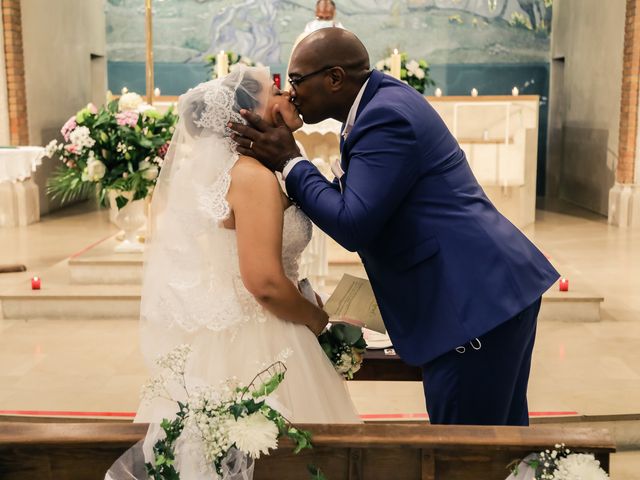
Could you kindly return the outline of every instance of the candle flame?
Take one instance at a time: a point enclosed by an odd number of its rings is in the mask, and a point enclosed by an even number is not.
[[[398,53],[398,49],[394,49],[394,55],[397,55]]]

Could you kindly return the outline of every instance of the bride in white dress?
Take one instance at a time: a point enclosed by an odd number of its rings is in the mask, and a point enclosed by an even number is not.
[[[326,325],[328,317],[312,298],[306,298],[298,289],[298,264],[300,255],[310,240],[312,229],[311,221],[284,194],[276,177],[256,160],[238,155],[227,127],[229,121],[241,121],[240,108],[250,109],[271,120],[273,108],[278,103],[285,124],[292,130],[299,128],[302,122],[288,96],[273,85],[268,68],[241,67],[222,79],[205,82],[181,96],[178,105],[179,121],[154,192],[151,210],[152,235],[146,250],[141,309],[141,344],[143,355],[153,376],[157,371],[155,359],[181,344],[189,344],[193,348],[186,370],[187,385],[217,385],[233,377],[247,385],[259,371],[277,360],[283,360],[287,368],[285,379],[273,395],[272,405],[293,423],[360,423],[343,381],[321,349],[316,337]],[[174,418],[176,403],[157,399],[140,405],[135,421],[152,424],[145,440],[144,454],[148,462],[151,457],[151,448],[161,433],[158,423],[164,418]],[[181,472],[194,471],[183,458]],[[107,478],[119,479],[117,469],[111,469]],[[195,479],[195,473],[180,478]]]

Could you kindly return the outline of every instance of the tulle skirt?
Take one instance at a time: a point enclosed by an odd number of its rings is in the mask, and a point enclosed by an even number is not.
[[[142,348],[150,351],[167,350],[184,343],[190,344],[193,349],[186,367],[187,385],[207,385],[216,386],[234,377],[247,386],[260,371],[277,361],[283,361],[287,369],[284,380],[270,398],[269,403],[293,423],[361,423],[342,378],[335,370],[321,348],[315,336],[307,327],[284,321],[270,315],[262,321],[252,320],[231,331],[218,332],[206,329],[190,332],[177,328],[166,330],[162,333],[145,331],[149,327],[142,326]],[[111,468],[105,478],[109,480],[146,479],[144,463],[153,460],[152,446],[163,434],[159,424],[163,418],[174,418],[177,409],[175,402],[161,399],[141,403],[134,422],[151,423],[145,439],[125,453]],[[176,446],[176,463],[182,480],[211,480],[211,474],[203,470],[199,447],[194,440],[180,440]],[[239,469],[239,460],[234,463],[237,472],[223,475],[224,480],[251,480],[253,467],[249,459],[241,459],[250,463]]]

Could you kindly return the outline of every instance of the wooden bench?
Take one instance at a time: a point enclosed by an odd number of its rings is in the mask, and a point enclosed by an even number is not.
[[[307,465],[312,464],[320,468],[329,480],[504,480],[508,475],[507,465],[514,460],[522,458],[530,453],[551,447],[558,442],[564,442],[571,450],[593,452],[608,472],[610,453],[616,449],[607,430],[589,428],[540,426],[524,427],[436,426],[413,424],[364,424],[360,425],[300,425],[314,432],[314,448],[293,456],[287,441],[281,441],[280,449],[260,459],[256,466],[254,480],[299,480],[308,478]],[[0,479],[8,480],[102,480],[107,469],[124,451],[143,437],[147,428],[146,424],[118,423],[47,424],[41,423],[0,423]]]

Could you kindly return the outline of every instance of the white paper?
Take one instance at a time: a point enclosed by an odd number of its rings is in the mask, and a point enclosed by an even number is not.
[[[359,322],[363,323],[365,327],[380,333],[386,334],[386,329],[370,283],[368,280],[345,274],[338,284],[333,293],[324,305],[324,309],[330,316],[330,322],[342,321],[346,323],[355,323]],[[350,322],[350,320],[355,320],[355,322]]]

